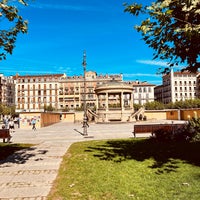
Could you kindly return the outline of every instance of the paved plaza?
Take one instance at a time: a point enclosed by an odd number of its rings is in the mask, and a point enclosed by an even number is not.
[[[19,151],[4,161],[0,161],[0,200],[45,200],[50,190],[57,175],[62,158],[72,143],[80,141],[105,139],[124,138],[133,138],[133,123],[105,124],[90,124],[88,131],[88,137],[84,137],[81,135],[82,129],[82,124],[66,123],[62,122],[43,128],[35,130],[37,131],[29,130],[25,130],[17,129],[12,135],[11,143],[30,143],[35,145],[31,148]]]

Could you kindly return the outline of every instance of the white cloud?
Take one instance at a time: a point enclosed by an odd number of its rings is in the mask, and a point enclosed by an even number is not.
[[[54,72],[50,73],[47,71],[40,71],[26,70],[17,70],[17,72],[15,68],[15,70],[9,69],[11,70],[3,70],[0,72],[5,73],[12,73],[12,75],[15,75],[17,73],[21,74],[19,73],[28,74],[51,74]]]
[[[76,10],[74,11],[86,10],[91,9],[91,8],[84,6],[73,5],[59,4],[43,4],[35,2],[31,3],[33,4],[29,4],[29,6],[34,8],[41,9],[52,9],[56,10],[54,9],[59,10]]]
[[[168,62],[160,61],[146,60],[136,60],[137,63],[145,64],[150,65],[161,66],[168,67],[170,66],[166,63]]]
[[[123,76],[128,78],[129,77],[137,77],[135,76],[140,77],[161,77],[159,75],[155,74],[149,74],[137,73],[125,74],[127,73],[123,74]]]
[[[136,60],[137,63],[146,64],[147,65],[151,65],[163,67],[169,67],[169,66],[168,62],[162,61],[147,60]],[[181,69],[185,67],[185,66],[180,65],[178,66],[174,66],[174,68],[180,68]]]

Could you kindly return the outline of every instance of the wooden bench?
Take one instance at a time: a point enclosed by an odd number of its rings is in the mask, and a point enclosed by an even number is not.
[[[167,131],[171,131],[172,133],[176,130],[181,128],[185,125],[183,124],[136,124],[135,126],[134,124],[134,129],[132,133],[133,133],[133,134],[135,138],[137,133],[138,134],[151,133],[153,137],[155,131],[160,130]]]
[[[11,138],[10,132],[9,129],[0,129],[0,138],[3,139],[4,144],[6,142],[6,138],[8,143],[9,142]]]

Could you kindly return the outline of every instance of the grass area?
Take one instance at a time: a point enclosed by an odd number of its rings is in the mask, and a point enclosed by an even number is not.
[[[4,143],[0,143],[0,160],[4,160],[5,159],[9,156],[13,154],[14,152],[24,149],[28,148],[34,145],[28,144],[18,144]]]
[[[200,199],[200,195],[199,191],[200,185],[200,143],[181,143],[177,144],[171,143],[160,143],[151,140],[137,139],[130,139],[126,140],[91,141],[86,142],[74,143],[70,148],[64,157],[59,173],[52,190],[48,198],[50,200],[108,200],[131,200],[135,199],[148,200],[162,199],[160,200],[183,200],[187,199],[194,200]]]

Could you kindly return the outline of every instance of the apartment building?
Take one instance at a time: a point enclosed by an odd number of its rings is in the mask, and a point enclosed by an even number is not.
[[[29,75],[21,76],[17,74],[13,77],[16,83],[15,88],[15,92],[16,96],[15,97],[16,111],[19,112],[25,111],[30,112],[39,111],[43,111],[45,106],[51,106],[57,109],[59,108],[59,81],[66,77],[66,75],[64,74],[55,74],[49,75],[51,74],[41,75]]]
[[[163,85],[159,85],[155,87],[154,90],[154,100],[159,102],[163,102],[163,98],[164,100],[163,95]]]
[[[7,106],[14,106],[15,104],[15,83],[12,77],[13,76],[6,77],[2,74],[0,74],[0,103]]]
[[[162,85],[155,87],[155,100],[162,102],[166,104],[172,102],[181,101],[179,100],[194,99],[196,96],[197,98],[197,73],[192,73],[188,71],[180,72],[179,71],[175,72],[172,69],[171,72],[167,74],[165,74],[162,78]]]
[[[133,103],[143,105],[148,102],[150,102],[154,101],[154,87],[157,85],[151,84],[145,81],[144,82],[136,81],[135,81],[130,83],[132,84],[134,90],[133,95]]]
[[[60,106],[59,104],[59,109],[77,109],[83,107],[84,100],[84,93],[86,96],[86,99],[87,107],[95,107],[96,105],[96,98],[95,90],[96,86],[110,81],[113,80],[120,81],[124,80],[122,74],[114,75],[97,75],[97,73],[93,71],[87,71],[85,74],[85,79],[86,89],[85,94],[84,91],[84,77],[82,76],[71,76],[67,77],[64,79],[60,80],[59,96],[59,100]]]
[[[85,79],[83,75],[77,76],[66,76],[65,74],[37,75],[29,75],[21,76],[17,74],[13,77],[16,83],[15,90],[15,103],[17,112],[28,112],[43,111],[45,106],[49,106],[50,105],[57,110],[71,110],[83,108],[84,100],[84,96],[87,104],[87,107],[91,108],[96,107],[97,100],[97,96],[95,92],[96,87],[101,85],[112,81],[123,82],[123,74],[109,75],[97,75],[97,73],[93,71],[85,71]],[[127,82],[132,85],[134,90],[133,98],[133,102],[137,104],[143,104],[154,100],[154,89],[155,85],[144,82],[135,81],[131,82]]]

